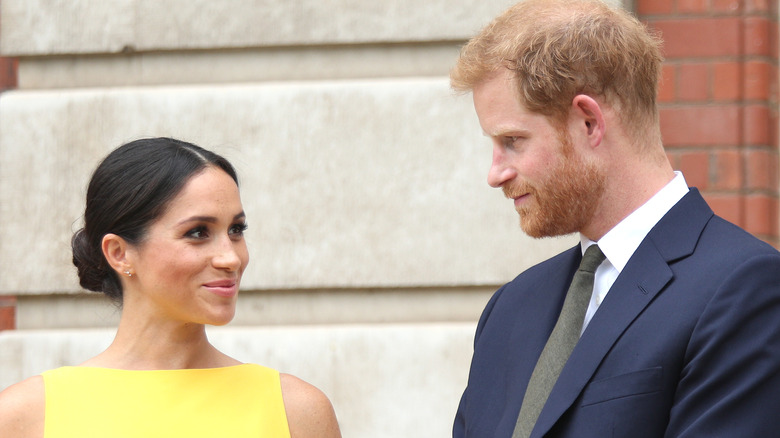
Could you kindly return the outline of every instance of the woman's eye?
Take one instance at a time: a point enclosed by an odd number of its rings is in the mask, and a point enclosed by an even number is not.
[[[248,227],[247,225],[242,223],[243,224],[236,224],[231,227],[229,231],[230,236],[231,235],[243,235],[246,230]]]
[[[194,228],[187,232],[185,236],[196,239],[203,239],[207,237],[208,237],[207,227],[200,226],[195,228]]]

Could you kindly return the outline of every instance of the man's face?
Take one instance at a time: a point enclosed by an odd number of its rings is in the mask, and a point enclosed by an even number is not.
[[[550,123],[548,118],[540,114],[530,112],[519,102],[511,73],[507,70],[496,74],[476,86],[473,91],[475,108],[483,130],[493,143],[493,160],[488,176],[488,183],[493,187],[500,187],[508,198],[513,199],[515,207],[519,214],[522,230],[532,237],[549,237],[567,234],[579,231],[586,227],[592,218],[604,191],[605,173],[595,163],[584,158],[573,143],[566,128],[559,128]]]

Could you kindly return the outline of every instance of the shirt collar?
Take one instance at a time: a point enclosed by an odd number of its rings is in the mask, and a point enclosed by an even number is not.
[[[620,273],[630,258],[649,232],[660,220],[689,190],[686,182],[681,172],[675,171],[675,177],[658,192],[641,206],[631,213],[608,232],[598,241],[598,245],[609,261]],[[583,255],[586,248],[595,242],[580,234],[581,248]]]

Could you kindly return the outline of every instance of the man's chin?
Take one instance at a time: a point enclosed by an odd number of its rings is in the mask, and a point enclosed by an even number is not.
[[[519,220],[519,224],[522,231],[529,236],[533,238],[540,238],[549,237],[544,231],[543,226],[542,228],[538,222],[539,221],[535,221],[528,217],[528,215],[518,211],[520,216]]]
[[[562,224],[558,224],[548,221],[541,221],[532,219],[521,215],[520,218],[520,227],[524,233],[533,238],[537,239],[558,237],[567,235],[578,232],[578,229],[569,230],[573,227],[561,227]]]

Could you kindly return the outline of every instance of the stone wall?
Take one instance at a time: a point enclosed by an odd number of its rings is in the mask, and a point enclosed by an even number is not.
[[[98,160],[114,147],[137,137],[165,135],[181,138],[225,154],[239,170],[243,203],[248,215],[251,262],[244,279],[236,319],[228,327],[208,330],[212,341],[234,357],[271,366],[298,375],[323,389],[333,400],[345,437],[447,437],[468,370],[475,321],[491,293],[526,267],[572,245],[576,238],[533,241],[522,234],[510,202],[484,182],[490,161],[489,145],[479,129],[469,96],[458,96],[449,89],[447,75],[463,42],[513,1],[509,0],[454,0],[374,2],[303,0],[297,1],[103,0],[1,0],[0,5],[0,53],[13,65],[16,83],[0,95],[0,261],[0,315],[16,329],[0,332],[0,387],[63,364],[77,364],[108,345],[120,312],[96,295],[81,292],[70,259],[69,238],[80,225],[86,183]]]

